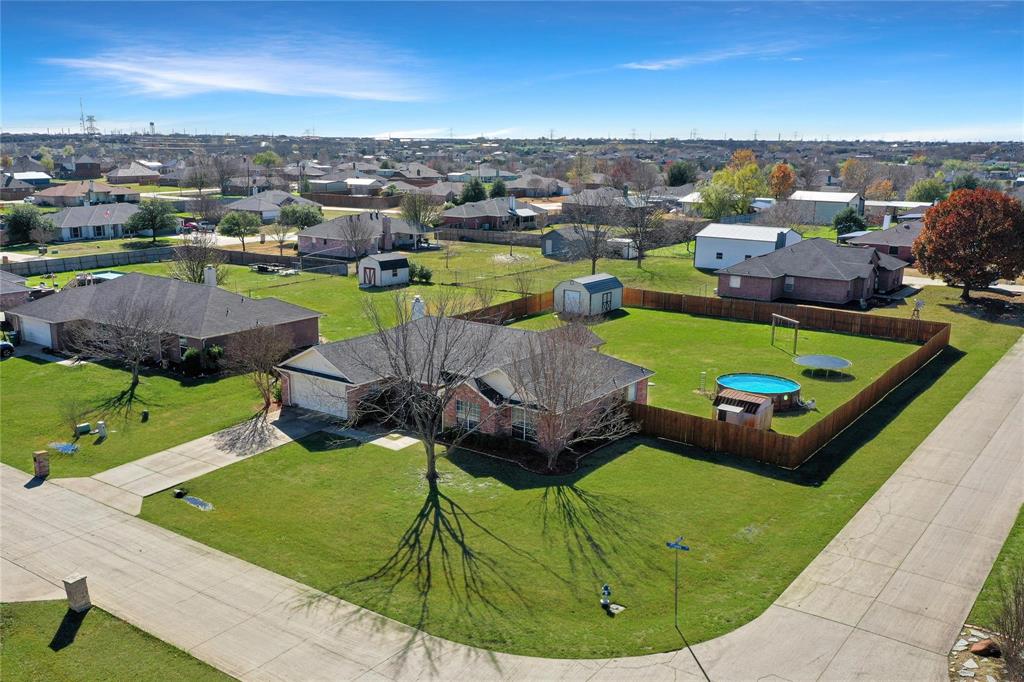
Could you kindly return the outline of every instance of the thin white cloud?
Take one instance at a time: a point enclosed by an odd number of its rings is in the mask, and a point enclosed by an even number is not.
[[[916,141],[939,141],[962,142],[1006,140],[1024,140],[1024,122],[1017,122],[914,129],[871,133],[855,136],[861,139],[893,141],[911,140]]]
[[[718,50],[707,51],[665,59],[644,61],[621,64],[621,68],[652,71],[674,70],[731,60],[752,57],[757,58],[772,57],[792,52],[798,49],[796,45],[788,43],[762,46],[740,46]]]
[[[98,81],[112,82],[137,93],[170,98],[218,92],[247,92],[286,96],[312,96],[399,102],[425,99],[429,86],[421,75],[409,76],[414,70],[392,55],[382,59],[383,48],[367,49],[365,45],[340,43],[332,39],[327,50],[311,49],[295,42],[272,45],[233,47],[212,50],[196,49],[152,52],[150,48],[123,48],[91,56],[72,58],[51,58],[43,61],[79,72]]]

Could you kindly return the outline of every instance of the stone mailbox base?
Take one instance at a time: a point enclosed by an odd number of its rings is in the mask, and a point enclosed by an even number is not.
[[[50,471],[49,455],[47,450],[42,450],[33,452],[34,475],[38,478],[45,478],[49,475]]]
[[[64,579],[64,585],[68,601],[68,608],[79,613],[86,611],[92,606],[89,595],[86,576],[78,574],[72,574]]]

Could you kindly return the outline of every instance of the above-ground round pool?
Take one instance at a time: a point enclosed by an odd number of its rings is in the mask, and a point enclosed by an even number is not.
[[[781,411],[798,407],[800,400],[800,384],[790,379],[779,376],[755,373],[735,373],[718,376],[717,381],[718,390],[731,389],[764,396],[772,398],[775,411]]]

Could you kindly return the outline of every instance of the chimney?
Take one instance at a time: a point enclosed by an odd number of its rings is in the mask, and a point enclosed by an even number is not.
[[[508,198],[509,200],[509,208],[510,212],[515,212],[516,208],[516,200],[514,195],[510,194]]]
[[[415,295],[412,302],[411,309],[411,319],[416,320],[421,319],[426,316],[426,310],[425,303],[420,295]]]
[[[205,265],[203,273],[203,280],[205,285],[217,287],[217,272],[215,267],[211,265]]]
[[[391,235],[391,217],[384,216],[382,222],[382,229],[384,235]]]

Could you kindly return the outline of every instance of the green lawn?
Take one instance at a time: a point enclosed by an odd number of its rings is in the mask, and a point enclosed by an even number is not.
[[[167,186],[150,184],[128,183],[129,184],[119,183],[111,186],[135,190],[141,193],[150,193],[155,192],[166,193],[195,192],[195,188],[188,187],[184,188],[173,186]]]
[[[83,614],[70,613],[63,601],[0,604],[0,664],[5,682],[58,682],[106,680],[131,680],[135,682],[173,680],[228,680],[232,679],[186,653],[95,607]]]
[[[28,472],[32,471],[32,451],[48,448],[50,443],[71,441],[72,432],[63,415],[67,412],[88,412],[87,421],[93,422],[105,418],[111,433],[105,442],[97,444],[95,435],[78,438],[79,451],[71,456],[51,451],[52,475],[56,477],[87,476],[194,439],[235,424],[252,415],[261,404],[255,390],[244,376],[214,380],[181,380],[155,373],[143,376],[130,412],[126,414],[116,399],[129,386],[130,376],[125,370],[94,364],[66,366],[29,357],[13,357],[0,364],[0,461]],[[139,413],[144,409],[150,410],[150,420],[142,424]]]
[[[1024,508],[1022,508],[1012,529],[968,617],[967,622],[990,629],[996,629],[995,619],[1000,608],[1000,581],[1008,578],[1010,569],[1024,565]]]
[[[707,417],[711,415],[710,400],[698,392],[701,372],[707,372],[708,389],[713,391],[717,375],[736,372],[774,373],[794,380],[802,385],[801,398],[817,400],[817,411],[794,410],[776,413],[772,428],[779,433],[797,435],[838,407],[904,357],[917,349],[915,345],[865,337],[804,330],[799,333],[798,354],[837,354],[854,362],[854,368],[844,380],[801,371],[791,360],[791,331],[781,331],[774,347],[770,345],[770,326],[766,325],[670,312],[629,308],[592,328],[605,342],[602,352],[646,367],[654,371],[649,390],[649,404]],[[542,315],[518,322],[516,326],[538,329],[549,328],[558,323],[553,315]]]
[[[104,254],[125,251],[134,251],[151,248],[173,246],[178,242],[167,237],[158,236],[155,244],[151,237],[136,237],[116,239],[90,240],[49,244],[47,255],[55,258]],[[19,244],[3,248],[6,252],[36,252],[38,247],[34,244]]]
[[[442,464],[441,498],[431,498],[420,476],[423,460],[416,447],[397,453],[372,447],[336,447],[311,438],[190,481],[191,492],[217,505],[214,512],[201,513],[163,493],[146,499],[143,517],[223,550],[435,634],[487,648],[547,656],[633,655],[680,648],[681,642],[672,628],[672,557],[662,543],[682,532],[693,550],[682,558],[682,629],[692,643],[738,628],[763,611],[785,588],[1021,334],[1021,328],[959,305],[955,290],[930,286],[919,296],[927,302],[923,317],[954,323],[952,345],[794,473],[640,438],[621,442],[588,459],[576,475],[558,478],[534,477],[517,468],[457,452]],[[607,581],[626,612],[611,620],[597,606],[600,586]],[[903,317],[909,314],[905,305],[875,312]]]

